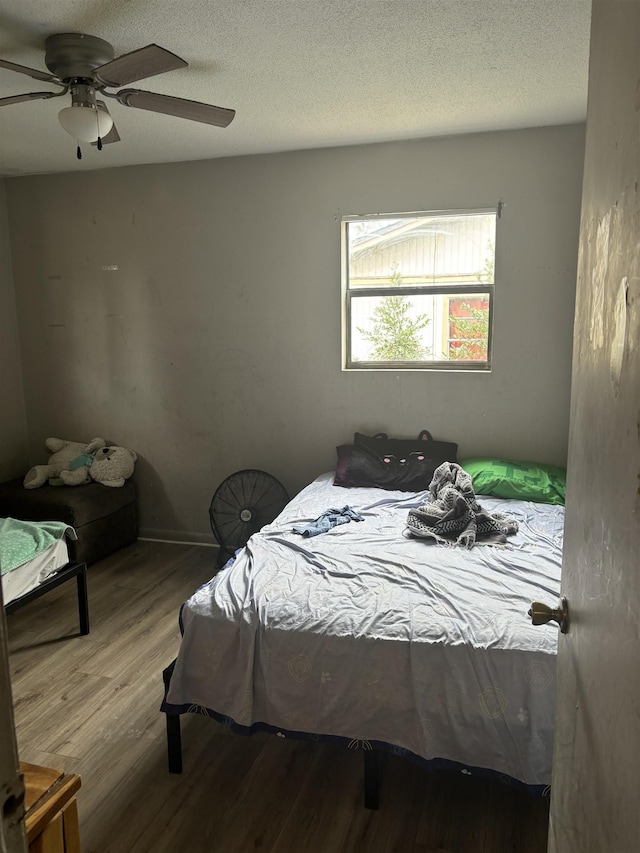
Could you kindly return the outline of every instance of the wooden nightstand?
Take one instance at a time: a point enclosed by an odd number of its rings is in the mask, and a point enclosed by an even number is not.
[[[81,784],[80,776],[73,774],[66,774],[59,770],[20,762],[20,771],[23,775],[25,787],[25,826],[30,853],[81,853],[79,833],[77,805],[75,795]]]

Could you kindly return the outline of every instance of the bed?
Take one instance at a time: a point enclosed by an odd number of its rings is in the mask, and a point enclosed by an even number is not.
[[[72,562],[69,557],[68,542],[77,538],[74,528],[62,522],[56,521],[34,522],[9,518],[0,518],[0,566],[3,600],[6,612],[10,614],[69,580],[76,577],[80,633],[86,635],[90,631],[86,574],[86,563]]]
[[[297,495],[273,522],[254,535],[230,563],[183,604],[179,618],[182,637],[178,657],[165,671],[165,697],[160,709],[166,714],[170,770],[181,770],[179,720],[184,713],[204,714],[245,736],[264,729],[281,737],[336,741],[370,756],[386,750],[434,768],[448,768],[467,774],[492,776],[535,795],[548,792],[551,776],[557,633],[551,626],[533,627],[527,614],[533,600],[554,601],[559,597],[564,513],[561,499],[550,503],[477,494],[483,510],[513,518],[520,529],[502,545],[444,546],[406,534],[407,515],[430,500],[429,492],[336,485],[336,471],[320,475]],[[359,516],[310,537],[292,531],[313,523],[330,508],[339,510],[347,507]]]

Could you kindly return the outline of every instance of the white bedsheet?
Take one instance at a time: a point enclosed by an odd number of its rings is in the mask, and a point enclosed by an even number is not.
[[[265,727],[282,735],[338,736],[359,745],[386,746],[434,764],[456,766],[466,772],[487,770],[537,788],[550,784],[555,685],[556,627],[533,627],[526,612],[536,598],[554,604],[559,596],[564,507],[478,497],[483,508],[505,512],[517,520],[521,530],[504,546],[444,547],[403,535],[408,510],[425,502],[429,495],[332,486],[333,474],[327,472],[303,490],[272,523],[251,538],[234,563],[197,591],[182,608],[183,639],[163,711],[209,713],[241,733]],[[365,517],[363,522],[349,522],[310,539],[291,532],[294,525],[309,523],[327,509],[348,505]]]
[[[61,568],[69,563],[67,541],[63,538],[53,543],[42,553],[33,557],[30,561],[7,573],[2,575],[2,582],[3,600],[5,605],[31,591]]]

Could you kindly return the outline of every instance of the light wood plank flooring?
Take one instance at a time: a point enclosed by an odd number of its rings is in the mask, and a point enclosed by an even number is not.
[[[380,808],[376,813],[363,808],[362,754],[345,749],[260,735],[244,739],[211,720],[191,714],[183,721],[184,773],[168,774],[163,714],[158,711],[163,692],[161,670],[175,657],[179,642],[178,614],[180,603],[213,574],[215,550],[193,546],[140,542],[89,568],[91,634],[79,637],[74,583],[67,584],[8,617],[13,694],[20,759],[77,773],[83,778],[78,800],[83,853],[250,853],[444,853],[543,853],[546,849],[548,801],[524,797],[501,785],[447,773],[428,773],[401,758],[389,756],[384,760]]]

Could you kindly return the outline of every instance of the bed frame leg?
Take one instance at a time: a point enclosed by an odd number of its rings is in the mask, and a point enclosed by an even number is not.
[[[80,628],[81,635],[88,635],[90,632],[89,609],[88,602],[87,577],[87,569],[86,564],[82,564],[82,568],[76,576],[77,584],[78,608]]]
[[[169,772],[178,774],[182,772],[182,753],[181,740],[180,719],[179,715],[166,714],[166,723]]]
[[[182,773],[182,752],[181,739],[180,716],[176,714],[170,714],[165,712],[168,758],[168,768],[170,773]],[[164,692],[166,697],[169,685],[176,661],[174,660],[163,672]]]
[[[363,752],[364,758],[364,805],[366,809],[377,810],[379,806],[380,761],[381,758],[379,750],[366,750]]]

